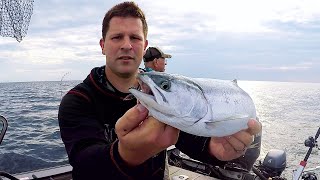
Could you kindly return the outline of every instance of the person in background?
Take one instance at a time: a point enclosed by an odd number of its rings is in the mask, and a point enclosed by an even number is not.
[[[73,180],[104,179],[114,180],[137,179],[145,179],[162,180],[165,176],[165,169],[166,149],[173,144],[180,150],[192,158],[215,165],[222,165],[228,161],[242,156],[253,140],[253,136],[261,131],[261,124],[254,120],[248,121],[248,129],[241,131],[227,137],[214,138],[200,137],[188,134],[168,125],[162,123],[153,117],[148,115],[148,110],[143,106],[137,103],[137,99],[124,100],[129,94],[129,88],[135,86],[137,81],[136,76],[148,43],[147,36],[148,28],[144,13],[134,2],[123,2],[114,6],[105,14],[102,25],[102,37],[100,41],[100,46],[106,62],[104,66],[93,68],[85,80],[73,88],[65,95],[60,103],[58,117],[61,136],[65,146],[70,164],[73,168],[72,172]]]
[[[149,47],[146,51],[144,57],[143,55],[145,69],[143,70],[147,72],[152,71],[156,71],[163,72],[165,71],[165,67],[167,64],[167,59],[165,58],[171,58],[172,56],[168,54],[163,53],[160,48],[156,47]]]

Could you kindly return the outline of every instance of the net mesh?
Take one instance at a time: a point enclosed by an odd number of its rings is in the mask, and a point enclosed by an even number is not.
[[[0,0],[0,35],[6,37],[11,37],[15,38],[18,42],[22,42],[22,38],[26,36],[31,17],[33,10],[33,6],[34,0]]]

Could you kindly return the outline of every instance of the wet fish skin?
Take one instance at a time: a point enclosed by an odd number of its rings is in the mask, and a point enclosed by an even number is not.
[[[147,72],[138,74],[138,78],[144,91],[133,89],[129,90],[139,101],[143,105],[149,110],[149,114],[162,122],[188,133],[200,136],[211,137],[220,137],[230,135],[247,128],[247,124],[250,118],[256,119],[256,109],[253,100],[245,91],[240,88],[235,80],[231,81],[214,79],[198,78],[194,78],[173,74],[169,74],[161,72]],[[153,95],[148,94],[148,85]]]

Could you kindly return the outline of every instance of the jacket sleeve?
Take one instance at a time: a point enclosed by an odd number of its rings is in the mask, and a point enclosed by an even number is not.
[[[103,177],[109,179],[135,179],[136,176],[142,176],[144,169],[143,165],[136,167],[127,167],[121,158],[118,152],[118,145],[117,141],[110,143],[106,141],[104,133],[104,126],[99,122],[95,116],[94,106],[91,103],[89,98],[79,92],[67,94],[62,100],[59,108],[59,112],[58,116],[60,129],[61,137],[65,145],[69,160],[69,162],[73,167],[73,179],[77,180],[86,179],[100,179]]]
[[[206,137],[202,137],[189,134],[181,131],[179,137],[178,141],[175,146],[182,152],[190,157],[190,158],[198,160],[202,162],[210,164],[216,166],[223,166],[226,162],[227,161],[222,161],[209,154],[209,147],[210,138]]]

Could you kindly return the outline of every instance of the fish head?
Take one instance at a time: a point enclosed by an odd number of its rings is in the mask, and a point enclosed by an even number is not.
[[[206,115],[208,111],[208,104],[200,86],[195,83],[189,79],[185,77],[179,75],[169,74],[162,72],[157,72],[154,71],[150,72],[140,73],[138,76],[139,83],[142,91],[135,89],[128,90],[138,99],[138,101],[148,109],[150,114],[159,120],[174,127],[179,126],[178,127],[191,125]]]

